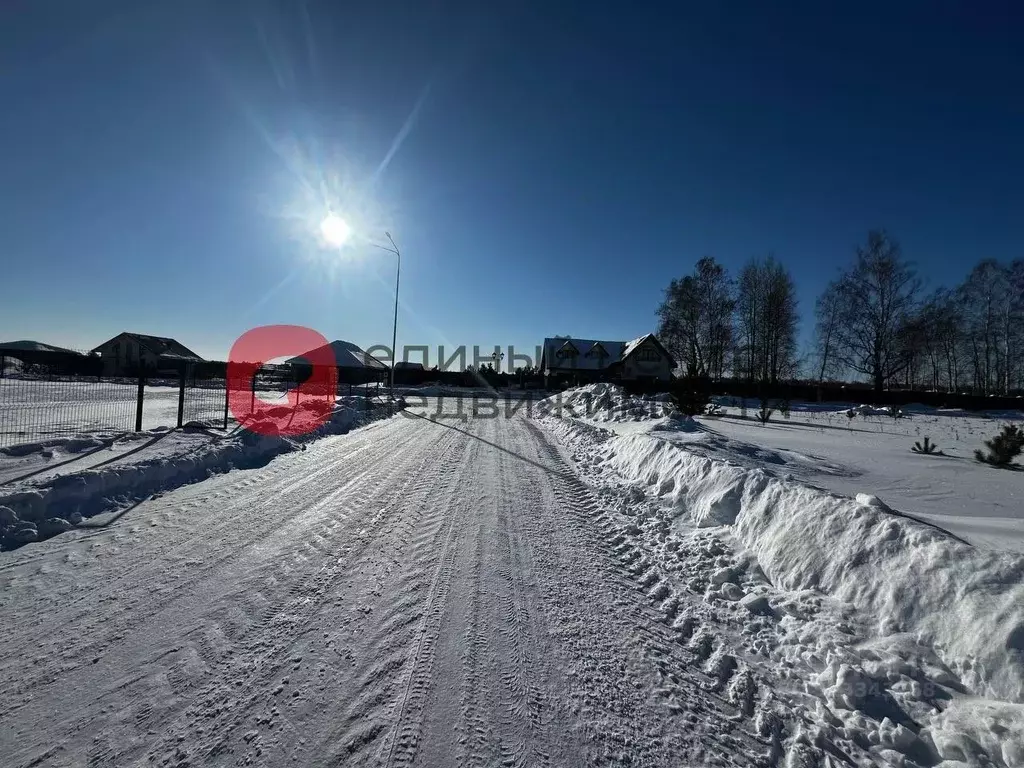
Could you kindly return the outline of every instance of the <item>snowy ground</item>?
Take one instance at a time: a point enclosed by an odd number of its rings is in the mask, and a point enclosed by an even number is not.
[[[182,429],[161,428],[139,433],[97,433],[55,438],[0,448],[0,549],[10,550],[63,533],[75,526],[103,525],[114,516],[151,497],[232,469],[260,467],[281,454],[304,449],[307,443],[320,437],[348,432],[354,427],[390,415],[381,402],[359,396],[339,398],[326,421],[309,434],[288,438],[265,434],[254,434],[236,425],[230,432],[189,423]]]
[[[212,433],[198,430],[180,431],[162,427],[138,433],[106,432],[84,433],[78,436],[50,438],[0,449],[0,488],[24,481],[42,482],[66,474],[126,463],[135,463],[156,458],[172,459],[198,444],[206,444],[217,438]]]
[[[74,433],[89,433],[98,431],[131,428],[135,422],[137,385],[128,383],[97,382],[40,381],[5,378],[0,380],[0,427],[6,432],[25,427],[42,427],[43,431],[28,435],[30,439]],[[143,413],[143,429],[176,425],[179,388],[167,386],[146,386]],[[3,442],[10,444],[24,441],[11,438]]]
[[[76,435],[92,436],[122,432],[135,428],[137,387],[135,382],[51,381],[0,377],[0,447]],[[179,389],[173,382],[147,384],[144,391],[143,430],[148,431],[177,425]],[[196,419],[221,423],[224,404],[222,388],[189,388],[186,392],[184,422]],[[471,397],[493,393],[514,398],[539,395],[516,388],[501,390],[489,390],[430,385],[418,387],[396,387],[396,394],[420,399],[442,395]],[[338,391],[344,396],[381,396],[387,393],[387,386],[356,386],[349,388],[342,384]],[[259,398],[269,400],[282,396],[278,390],[259,390]],[[229,425],[234,423],[229,413]]]
[[[1024,553],[1024,473],[997,469],[978,463],[972,454],[1007,423],[1024,424],[1023,412],[970,413],[921,407],[906,407],[900,420],[860,405],[794,403],[789,418],[777,412],[765,426],[754,417],[761,405],[748,400],[745,418],[736,400],[722,398],[721,416],[696,418],[699,430],[661,429],[668,404],[647,403],[630,419],[596,400],[575,402],[575,412],[585,421],[621,434],[652,433],[693,453],[751,468],[758,467],[848,496],[864,493],[874,495],[896,510],[928,520],[978,546]],[[944,456],[919,455],[910,449],[927,435]],[[851,419],[845,414],[852,408],[863,411]]]
[[[652,575],[652,592],[669,602],[680,593],[703,594],[704,607],[689,605],[684,618],[672,621],[685,634],[694,630],[693,615],[726,617],[736,602],[751,609],[757,600],[770,621],[759,627],[746,623],[739,636],[716,635],[714,645],[743,665],[801,717],[811,743],[859,761],[861,748],[885,763],[931,764],[940,757],[974,764],[1021,765],[1024,758],[1024,557],[973,546],[927,523],[918,522],[867,493],[850,498],[814,488],[797,477],[802,466],[818,467],[825,458],[777,451],[711,434],[700,424],[597,385],[563,395],[547,424],[569,444],[581,473],[597,487],[620,484],[637,492],[638,510],[622,532],[641,551],[628,556],[668,574],[668,589]]]
[[[0,608],[5,620],[5,651],[0,662],[0,766],[183,765],[663,766],[1024,765],[1022,558],[989,554],[891,512],[873,499],[844,499],[745,465],[705,459],[657,434],[698,434],[687,420],[633,418],[630,405],[602,422],[493,412],[474,418],[471,404],[453,405],[464,418],[395,417],[342,435],[321,437],[255,468],[219,474],[142,500],[110,526],[68,533],[0,555]]]
[[[753,445],[779,454],[767,460],[787,465],[784,470],[812,483],[846,495],[868,493],[879,496],[888,506],[929,520],[977,545],[1024,552],[1024,473],[992,468],[977,462],[972,454],[1007,423],[1024,423],[1024,413],[975,414],[919,408],[906,410],[899,421],[883,415],[859,416],[850,420],[838,406],[830,409],[792,411],[789,420],[777,415],[763,427],[751,418],[698,419],[707,430],[708,451],[735,450],[720,444]],[[910,447],[927,435],[946,456],[918,455]],[[726,408],[726,412],[735,415],[739,409]]]
[[[640,581],[619,563],[601,521],[605,505],[579,482],[550,436],[523,417],[449,424],[412,417],[390,419],[341,437],[327,437],[256,470],[224,474],[141,504],[109,529],[71,533],[2,555],[0,581],[8,651],[0,661],[0,763],[7,765],[490,765],[747,765],[772,747],[753,721],[713,685],[642,591]]]

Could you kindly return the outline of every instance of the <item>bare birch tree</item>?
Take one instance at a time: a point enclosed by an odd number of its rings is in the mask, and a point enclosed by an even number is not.
[[[742,270],[737,282],[736,312],[737,352],[737,373],[751,381],[775,383],[796,373],[796,339],[798,318],[795,282],[787,270],[771,255],[762,260],[752,260]]]
[[[732,341],[732,321],[733,303],[731,282],[724,268],[711,257],[703,257],[696,265],[693,274],[672,281],[665,292],[665,297],[657,312],[659,318],[658,335],[688,376],[707,376],[721,380],[725,371],[726,356]]]
[[[914,269],[903,257],[899,245],[882,230],[869,232],[866,244],[857,248],[854,264],[841,278],[837,287],[840,314],[836,352],[845,367],[869,377],[876,391],[881,391],[907,364],[906,356],[901,354],[900,333],[915,310],[920,286]]]

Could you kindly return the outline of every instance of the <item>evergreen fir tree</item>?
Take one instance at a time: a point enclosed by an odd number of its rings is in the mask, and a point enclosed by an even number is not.
[[[988,451],[987,455],[981,450],[975,450],[975,457],[978,461],[1001,467],[1007,467],[1014,466],[1014,459],[1024,451],[1024,429],[1014,425],[1006,425],[1000,434],[985,442]]]

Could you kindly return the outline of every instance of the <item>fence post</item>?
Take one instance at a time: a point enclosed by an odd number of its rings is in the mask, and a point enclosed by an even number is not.
[[[177,427],[181,428],[183,423],[184,401],[185,395],[186,373],[185,364],[182,362],[179,366],[179,386],[178,399],[177,422]]]
[[[138,380],[136,414],[135,431],[138,432],[142,431],[143,417],[143,408],[144,398],[145,380],[144,375],[140,372]]]
[[[226,372],[225,377],[225,389],[224,406],[223,425],[223,429],[227,430],[228,426],[229,410],[230,386],[230,380]]]

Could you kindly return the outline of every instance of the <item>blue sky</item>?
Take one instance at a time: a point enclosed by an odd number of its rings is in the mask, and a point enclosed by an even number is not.
[[[804,3],[400,2],[132,0],[17,0],[0,11],[0,269],[0,340],[28,338],[87,349],[122,330],[175,336],[204,356],[223,358],[236,336],[256,324],[297,323],[364,345],[390,341],[395,259],[367,246],[332,252],[319,247],[316,222],[329,205],[346,214],[369,237],[390,228],[404,253],[398,343],[430,345],[534,348],[548,334],[621,339],[649,332],[664,285],[710,254],[734,270],[751,257],[773,252],[795,273],[806,320],[817,294],[871,227],[887,227],[932,285],[958,281],[979,258],[1024,256],[1024,51],[1015,37],[1024,19],[1012,3]]]

